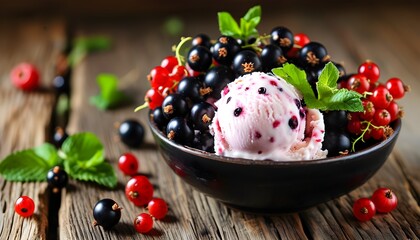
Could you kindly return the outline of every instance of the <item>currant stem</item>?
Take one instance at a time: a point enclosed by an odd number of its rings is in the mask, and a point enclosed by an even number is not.
[[[145,103],[141,105],[136,108],[135,108],[134,112],[137,112],[143,109],[148,107],[149,106],[147,101],[146,103],[145,101]]]
[[[181,55],[180,51],[183,45],[187,42],[193,39],[191,38],[193,37],[182,37],[181,40],[176,47],[175,51],[175,55],[178,61],[178,65],[183,65],[184,59],[182,58],[185,58]]]
[[[358,141],[361,140],[364,142],[363,138],[365,134],[369,129],[371,127],[375,129],[386,128],[383,126],[377,126],[371,123],[371,121],[363,121],[362,124],[364,123],[368,125],[362,130],[362,131],[361,135],[353,141],[352,146],[352,152],[355,152],[355,146]]]

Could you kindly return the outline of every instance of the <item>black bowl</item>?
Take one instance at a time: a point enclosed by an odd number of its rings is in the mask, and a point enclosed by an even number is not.
[[[386,160],[391,152],[399,135],[401,127],[401,120],[397,120],[393,125],[394,133],[387,139],[364,149],[347,155],[316,160],[290,161],[253,160],[245,159],[224,157],[179,145],[167,139],[157,127],[149,119],[149,125],[160,152],[166,162],[179,177],[199,191],[226,204],[231,207],[248,212],[261,213],[283,213],[300,211],[341,196],[360,186],[373,176]]]

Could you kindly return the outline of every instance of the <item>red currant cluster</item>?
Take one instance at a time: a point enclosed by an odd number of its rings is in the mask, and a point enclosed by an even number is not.
[[[142,207],[147,206],[148,213],[144,212],[138,214],[134,220],[134,227],[137,232],[142,233],[149,233],[153,228],[153,218],[159,220],[164,218],[168,211],[168,207],[166,201],[160,198],[153,197],[154,189],[148,178],[142,175],[137,175],[139,168],[139,162],[135,155],[131,153],[124,153],[119,157],[118,166],[121,171],[126,175],[133,176],[127,183],[125,189],[125,194],[129,201],[131,201],[135,206]],[[107,199],[102,199],[95,204],[93,211],[94,219],[94,226],[99,225],[106,229],[110,229],[118,223],[121,217],[121,208],[114,200],[105,198]]]
[[[368,198],[361,198],[355,201],[353,205],[353,213],[356,218],[360,221],[367,221],[373,218],[376,212],[385,213],[389,213],[397,207],[398,200],[395,194],[391,189],[387,188],[378,188],[373,194],[370,199]]]
[[[380,72],[378,65],[371,61],[366,61],[358,67],[358,73],[351,75],[347,80],[340,82],[341,86],[359,93],[363,95],[362,100],[364,111],[358,112],[350,113],[347,128],[349,132],[357,136],[355,143],[359,140],[365,141],[369,139],[380,140],[385,139],[393,133],[390,123],[404,115],[402,109],[395,100],[402,99],[409,88],[401,79],[394,77],[387,80],[384,84],[379,82]],[[354,152],[354,143],[353,150]]]

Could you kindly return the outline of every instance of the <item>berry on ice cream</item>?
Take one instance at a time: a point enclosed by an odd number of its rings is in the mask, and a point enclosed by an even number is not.
[[[255,72],[240,77],[227,85],[221,94],[221,98],[215,102],[217,110],[211,126],[211,130],[214,136],[215,153],[219,155],[259,160],[270,159],[276,161],[317,159],[326,157],[327,151],[321,149],[325,130],[323,116],[318,109],[307,109],[302,102],[300,93],[291,85],[281,78],[261,72]]]

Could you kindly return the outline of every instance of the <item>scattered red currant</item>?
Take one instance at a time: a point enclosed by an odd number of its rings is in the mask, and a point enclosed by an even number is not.
[[[120,170],[126,175],[135,175],[137,172],[138,174],[139,163],[137,159],[133,154],[129,153],[125,153],[119,157],[118,164]]]
[[[153,227],[153,220],[151,216],[147,213],[141,213],[135,218],[134,223],[134,227],[137,232],[142,233],[148,233]]]
[[[16,87],[23,90],[28,91],[36,89],[39,85],[39,73],[35,65],[28,63],[21,63],[14,67],[11,72],[10,75],[12,82]]]
[[[354,204],[353,205],[353,213],[356,218],[360,221],[367,221],[371,219],[372,219],[376,212],[375,204],[368,198],[361,198],[357,200],[356,200]]]
[[[152,185],[148,179],[147,177],[139,175],[132,178],[127,182],[125,190],[126,197],[137,206],[144,206],[149,202],[152,200],[154,190]]]
[[[367,60],[359,66],[358,70],[358,74],[359,73],[365,76],[366,76],[370,83],[376,83],[379,79],[380,75],[380,71],[378,65],[371,61]]]
[[[163,219],[166,215],[168,211],[168,207],[166,202],[162,199],[160,198],[154,198],[149,202],[147,207],[149,212],[154,218],[159,219]]]
[[[396,208],[397,206],[398,200],[395,194],[391,189],[387,188],[378,188],[373,194],[371,198],[372,201],[375,205],[377,211],[382,213],[386,213],[390,212]]]
[[[15,204],[15,212],[21,216],[24,217],[29,217],[33,215],[35,209],[35,205],[33,200],[30,197],[26,196],[22,196],[18,198]]]

